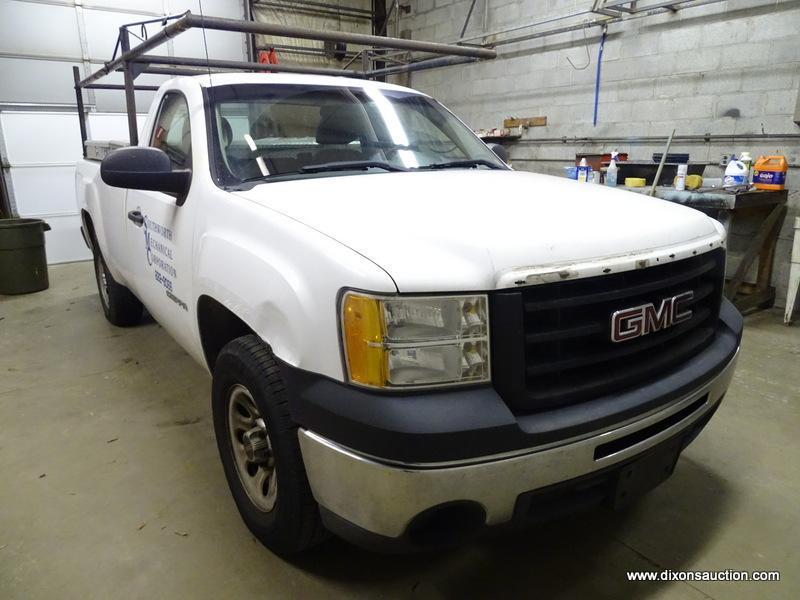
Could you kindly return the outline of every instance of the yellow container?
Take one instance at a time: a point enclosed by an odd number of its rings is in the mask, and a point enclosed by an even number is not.
[[[624,185],[627,187],[645,187],[647,181],[643,178],[639,178],[629,177],[625,179]]]
[[[685,175],[685,190],[694,190],[702,187],[702,177],[699,175],[693,174],[695,175]],[[678,178],[676,176],[673,181],[673,187],[677,187]]]
[[[781,190],[785,189],[785,182],[788,169],[788,164],[784,156],[760,156],[755,163],[753,173],[753,183],[756,189],[765,190]]]

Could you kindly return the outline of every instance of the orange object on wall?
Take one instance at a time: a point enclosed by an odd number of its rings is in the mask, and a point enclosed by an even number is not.
[[[278,64],[278,57],[273,47],[268,50],[263,50],[259,51],[258,56],[258,62],[261,64]]]

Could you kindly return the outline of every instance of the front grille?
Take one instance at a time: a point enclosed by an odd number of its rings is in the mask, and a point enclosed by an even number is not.
[[[495,293],[492,297],[492,322],[493,380],[495,386],[512,409],[521,412],[536,412],[576,403],[610,393],[621,392],[663,375],[691,358],[712,342],[719,313],[724,273],[725,254],[723,249],[718,249],[691,258],[642,269],[596,277],[533,286]],[[611,341],[611,316],[616,311],[649,303],[659,307],[661,300],[692,290],[694,298],[682,306],[692,309],[692,317],[684,322],[628,341],[616,343]]]

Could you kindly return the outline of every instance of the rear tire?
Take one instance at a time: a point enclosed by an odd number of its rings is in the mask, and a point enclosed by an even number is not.
[[[143,310],[143,305],[129,289],[115,281],[107,267],[100,251],[95,242],[94,257],[95,274],[101,303],[105,317],[111,324],[121,327],[136,325],[141,321]]]
[[[223,347],[215,363],[212,387],[212,406],[215,432],[221,460],[227,480],[241,517],[249,529],[264,545],[277,554],[286,556],[300,553],[323,541],[328,535],[322,524],[318,505],[314,499],[307,478],[298,441],[298,427],[290,417],[287,394],[278,365],[269,347],[256,334],[237,338]]]

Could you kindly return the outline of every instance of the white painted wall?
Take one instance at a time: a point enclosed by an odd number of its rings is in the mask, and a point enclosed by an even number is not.
[[[78,65],[85,77],[112,57],[120,25],[187,11],[200,14],[199,0],[49,0],[45,2],[30,0],[0,0],[0,152],[4,165],[2,173],[18,216],[44,218],[53,228],[46,235],[48,262],[55,263],[89,259],[90,255],[82,239],[73,179],[75,163],[82,155],[71,66]],[[83,95],[89,113],[88,126],[90,139],[128,139],[124,95],[121,91],[87,91]],[[228,32],[207,32],[208,53],[213,58],[244,60],[246,56],[244,35]],[[154,53],[197,57],[206,57],[202,31],[190,31],[158,49]],[[203,14],[233,18],[244,18],[243,0],[202,0]],[[154,92],[137,92],[140,125],[153,97]],[[140,85],[159,85],[166,77],[142,75],[136,80]],[[100,82],[105,83],[122,83],[121,74],[115,73]],[[147,28],[151,33],[160,29],[157,23]]]

